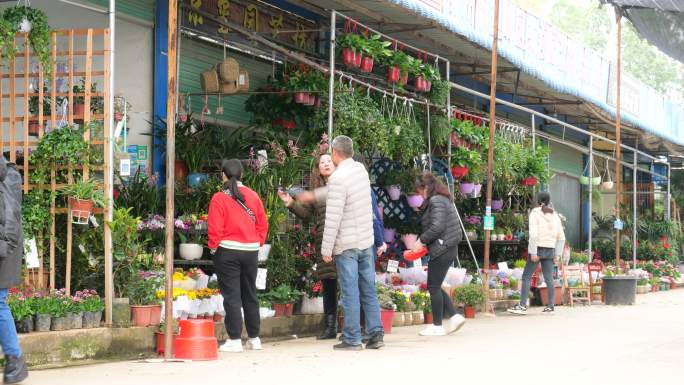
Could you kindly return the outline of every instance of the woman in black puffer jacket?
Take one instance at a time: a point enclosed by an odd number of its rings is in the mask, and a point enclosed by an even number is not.
[[[463,235],[460,219],[454,206],[452,196],[446,185],[429,173],[425,173],[417,180],[416,189],[425,199],[421,212],[422,233],[414,249],[419,250],[424,246],[428,248],[430,257],[428,265],[428,272],[427,283],[431,298],[433,318],[433,324],[419,333],[424,336],[438,336],[452,333],[459,329],[464,323],[464,318],[456,313],[450,297],[441,287],[448,270],[452,265],[457,255],[459,243],[462,239]],[[447,319],[443,325],[443,319]]]

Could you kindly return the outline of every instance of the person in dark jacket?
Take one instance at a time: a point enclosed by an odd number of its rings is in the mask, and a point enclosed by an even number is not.
[[[419,333],[424,336],[440,336],[452,333],[458,330],[465,322],[464,318],[456,312],[449,296],[441,287],[448,270],[452,265],[457,255],[458,249],[458,243],[462,240],[463,234],[458,216],[451,193],[445,185],[430,173],[425,173],[417,179],[416,190],[425,198],[421,211],[421,220],[422,232],[413,250],[418,251],[424,247],[428,248],[429,256],[427,284],[431,299],[433,318],[433,324]],[[447,319],[444,325],[442,320]]]
[[[23,235],[21,223],[22,179],[14,164],[8,164],[3,156],[0,160],[0,222],[5,224],[0,226],[0,286],[0,344],[5,355],[4,384],[11,384],[18,383],[28,378],[28,370],[18,342],[14,319],[7,304],[7,297],[9,288],[19,285],[21,281],[21,274],[23,251]]]
[[[278,195],[288,208],[292,212],[299,218],[313,225],[316,236],[316,269],[314,273],[314,279],[321,281],[322,287],[325,321],[325,328],[317,338],[320,340],[336,338],[337,330],[337,276],[335,264],[324,262],[320,254],[320,246],[322,239],[325,214],[325,200],[319,200],[305,201],[300,199],[294,200],[287,192],[279,191]],[[323,154],[317,157],[310,179],[310,188],[314,190],[325,186],[329,176],[336,170],[330,154]]]

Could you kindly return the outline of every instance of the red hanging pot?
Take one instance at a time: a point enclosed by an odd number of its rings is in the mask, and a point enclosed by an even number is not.
[[[374,63],[374,59],[371,57],[363,57],[362,60],[360,68],[362,72],[368,73],[372,72]]]
[[[351,48],[344,48],[342,51],[342,59],[344,64],[349,67],[354,67],[355,53]]]
[[[464,177],[468,174],[469,170],[469,168],[468,167],[454,166],[451,170],[452,176],[457,179],[460,179]]]
[[[291,120],[282,120],[281,125],[284,129],[291,130],[295,128],[296,126],[296,124],[294,120],[290,119]]]
[[[395,66],[388,69],[387,74],[387,78],[388,82],[393,83],[395,83],[399,81],[401,76],[399,68]]]
[[[361,62],[362,64],[363,57],[362,53],[358,52],[356,54],[355,52],[354,63],[354,67],[359,68],[361,67]]]
[[[316,96],[312,94],[308,94],[308,99],[305,105],[312,106],[315,104],[316,100]]]
[[[304,104],[308,103],[308,97],[309,99],[308,93],[302,92],[299,92],[295,93],[295,102],[299,104]]]
[[[425,91],[425,79],[421,76],[419,76],[415,78],[414,82],[414,86],[416,90],[420,92]]]
[[[401,79],[400,82],[403,87],[404,86],[408,84],[408,73],[401,75]]]

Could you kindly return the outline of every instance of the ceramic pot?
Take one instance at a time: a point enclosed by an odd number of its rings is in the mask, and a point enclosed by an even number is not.
[[[401,238],[407,250],[413,250],[418,239],[418,235],[416,234],[403,234]]]
[[[418,208],[423,204],[424,200],[423,196],[415,194],[416,195],[411,195],[407,197],[407,201],[409,206],[413,208]]]
[[[465,306],[464,311],[464,317],[470,319],[474,319],[475,317],[475,308],[471,306]]]
[[[397,67],[392,67],[387,70],[387,81],[391,83],[395,83],[399,81],[400,79],[400,69]]]
[[[463,182],[461,183],[460,184],[460,192],[465,195],[472,194],[475,188],[475,184],[473,183],[467,182]]]
[[[131,307],[132,321],[135,326],[142,326],[159,325],[160,321],[161,305],[132,305]]]
[[[368,73],[372,72],[373,68],[374,62],[373,58],[369,57],[363,57],[361,64],[360,69],[363,72]]]
[[[395,229],[391,229],[385,228],[383,232],[384,240],[387,243],[393,243],[396,238],[396,231]]]
[[[495,211],[501,211],[503,207],[504,203],[504,201],[499,199],[495,199],[497,200],[492,200],[491,208]]]
[[[182,259],[189,260],[194,260],[199,259],[203,256],[204,248],[202,245],[190,243],[184,243],[179,245],[179,253]]]
[[[400,199],[401,195],[401,190],[400,186],[394,185],[395,186],[391,186],[387,187],[387,192],[391,200],[395,201]]]
[[[293,313],[293,304],[291,303],[281,304],[277,303],[273,303],[273,308],[275,312],[275,317],[292,317]]]

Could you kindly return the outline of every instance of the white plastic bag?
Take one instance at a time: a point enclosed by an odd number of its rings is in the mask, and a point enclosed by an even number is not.
[[[260,318],[262,319],[274,317],[275,313],[275,311],[268,308],[260,307],[259,312],[260,310]]]
[[[306,295],[302,297],[301,307],[301,311],[300,309],[301,314],[324,314],[323,301],[323,297],[318,297],[310,298]]]
[[[211,300],[209,299],[201,299],[197,315],[210,315],[210,316],[214,314],[214,309],[213,311]]]
[[[463,286],[466,274],[466,269],[460,268],[450,267],[448,270],[443,283],[453,287],[459,286]]]

